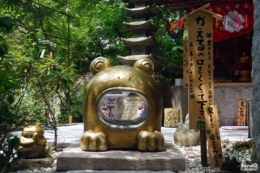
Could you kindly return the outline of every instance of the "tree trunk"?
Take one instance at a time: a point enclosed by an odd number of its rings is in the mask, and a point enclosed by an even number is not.
[[[260,51],[259,47],[260,43],[260,27],[259,29],[260,23],[260,1],[258,0],[253,0],[254,8],[254,33],[252,43],[253,41],[252,54],[252,60],[253,58],[252,67],[253,71],[252,72],[252,80],[253,94],[252,107],[253,127],[253,141],[254,145],[252,159],[252,163],[257,163],[258,165],[258,172],[260,173],[260,127],[259,129],[260,121],[260,107],[259,109],[260,98]]]

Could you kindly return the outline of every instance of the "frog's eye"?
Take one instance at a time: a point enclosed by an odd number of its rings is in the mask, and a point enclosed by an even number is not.
[[[26,123],[25,121],[24,127],[27,127],[28,125],[27,121]]]
[[[110,62],[107,58],[103,57],[100,57],[96,58],[91,62],[90,67],[90,71],[92,74],[93,75],[97,74],[97,73],[106,69],[112,66]]]
[[[140,70],[150,75],[153,75],[154,71],[154,65],[153,63],[150,59],[144,58],[137,60],[134,65],[135,68]]]
[[[40,123],[36,123],[36,126],[41,126],[41,124]]]

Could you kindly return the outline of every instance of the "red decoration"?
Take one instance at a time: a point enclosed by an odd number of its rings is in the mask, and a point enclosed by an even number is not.
[[[174,27],[175,23],[176,22],[172,22],[171,27],[170,25],[169,31],[172,31]]]
[[[215,13],[219,14],[223,16],[223,20],[219,20],[215,18],[213,18],[213,41],[216,42],[222,41],[228,39],[242,35],[253,30],[254,19],[253,11],[254,13],[254,8],[252,3],[248,2],[247,1],[234,3],[233,1],[230,2],[213,4],[208,7],[207,10],[210,9]],[[191,12],[193,8],[194,10],[194,5],[190,5],[190,10]],[[238,7],[240,8],[235,8]]]
[[[217,5],[221,8],[221,12],[214,11],[212,12],[217,13],[223,15],[224,23],[223,20],[219,21],[219,25],[220,26],[216,27],[216,20],[214,17],[213,22],[213,26],[215,26],[213,30],[213,41],[216,42],[221,41],[235,37],[242,35],[253,30],[254,18],[254,8],[253,4],[252,4],[248,2],[240,2],[236,3],[236,4],[231,2],[232,3],[221,3]],[[226,6],[230,6],[231,11],[227,11],[225,8]],[[213,10],[217,8],[210,7],[214,5],[212,5],[208,8],[214,9]],[[239,3],[239,8],[235,8],[236,5],[237,7]],[[229,23],[228,24],[225,28],[226,23],[225,22]],[[248,8],[241,8],[247,6],[248,6]],[[227,21],[224,20],[227,19]]]
[[[184,20],[180,20],[179,22],[178,29],[181,30],[183,26],[184,22]]]

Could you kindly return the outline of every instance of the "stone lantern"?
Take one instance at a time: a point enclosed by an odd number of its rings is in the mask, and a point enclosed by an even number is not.
[[[155,65],[159,63],[158,61],[154,59],[151,53],[152,48],[158,46],[158,43],[156,43],[152,35],[158,30],[158,27],[157,27],[151,23],[151,19],[149,18],[156,16],[156,13],[151,11],[149,5],[153,1],[149,0],[131,0],[134,4],[135,8],[126,8],[127,13],[133,18],[133,22],[124,22],[124,26],[130,31],[132,31],[134,37],[130,38],[122,38],[122,40],[126,47],[131,50],[131,55],[123,57],[124,56],[118,56],[119,61],[123,64],[129,65],[133,66],[136,61],[137,60],[141,58],[147,58],[151,60],[152,60]]]

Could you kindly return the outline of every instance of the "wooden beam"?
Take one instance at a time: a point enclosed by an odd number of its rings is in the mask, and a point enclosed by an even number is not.
[[[184,16],[180,18],[180,20],[184,20],[185,19],[190,15],[199,10],[201,10],[206,8],[211,4],[209,3],[195,10]]]

